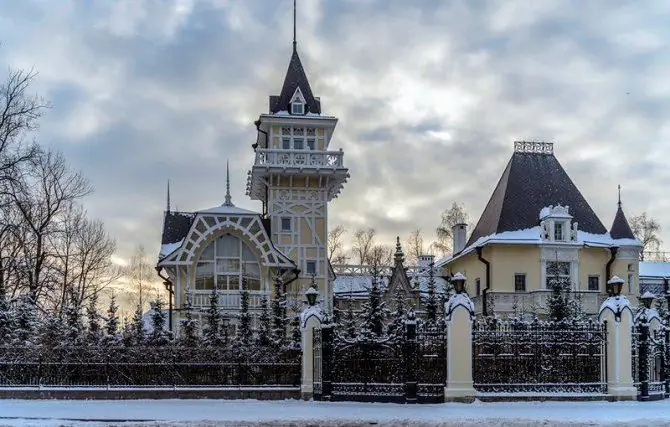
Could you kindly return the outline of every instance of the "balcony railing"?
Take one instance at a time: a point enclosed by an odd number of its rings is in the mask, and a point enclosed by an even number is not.
[[[219,307],[222,309],[239,310],[241,307],[241,295],[239,291],[218,291],[219,302]],[[193,306],[197,308],[207,307],[210,303],[209,300],[211,295],[211,291],[196,291],[193,295]],[[262,291],[249,291],[249,309],[259,309],[261,306],[261,301],[264,294],[268,299],[268,305],[269,303],[269,294]]]
[[[519,310],[546,314],[547,300],[551,295],[551,290],[539,290],[528,292],[492,292],[488,293],[489,301],[493,302],[495,312],[506,313],[514,312],[515,307]],[[583,310],[588,314],[597,314],[600,306],[606,295],[593,291],[580,291],[571,293],[571,297],[575,297],[579,299]],[[482,296],[476,296],[472,298],[475,305],[475,311],[482,312]]]
[[[318,169],[327,168],[343,168],[343,151],[323,151],[301,150],[267,149],[263,149],[257,148],[254,166],[302,168],[314,168]]]

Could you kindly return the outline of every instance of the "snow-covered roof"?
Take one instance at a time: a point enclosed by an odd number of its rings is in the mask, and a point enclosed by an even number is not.
[[[237,215],[260,215],[260,213],[249,210],[235,206],[229,206],[225,205],[222,205],[203,210],[197,211],[197,214],[214,214]]]
[[[336,296],[345,297],[367,296],[372,286],[372,276],[363,274],[343,274],[339,273],[333,283],[333,291]],[[408,268],[408,277],[410,284],[414,290],[418,290],[422,293],[428,293],[428,276],[427,272],[413,273]],[[441,294],[447,286],[446,280],[441,277],[434,276],[435,282],[435,291]],[[388,286],[390,276],[384,276],[379,279],[378,285],[384,292]]]
[[[640,278],[646,277],[661,278],[670,278],[670,262],[656,262],[644,261],[639,263],[639,274]]]
[[[172,253],[179,248],[182,244],[184,239],[182,239],[177,242],[162,244],[161,247],[159,255],[159,259],[160,259],[164,258]]]
[[[481,237],[473,243],[454,256],[450,256],[442,258],[436,261],[435,266],[440,267],[453,260],[461,257],[475,250],[475,248],[489,244],[544,244],[551,243],[541,239],[541,226],[536,226],[527,229],[497,233]],[[599,234],[588,233],[583,231],[578,231],[576,241],[556,243],[557,244],[598,247],[629,246],[642,247],[641,243],[636,239],[613,239],[609,233]]]

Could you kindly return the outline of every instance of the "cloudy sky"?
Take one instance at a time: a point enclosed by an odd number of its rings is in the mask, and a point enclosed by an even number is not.
[[[554,141],[556,155],[605,224],[610,226],[616,207],[616,185],[621,183],[627,215],[647,211],[662,222],[664,240],[670,244],[670,198],[668,194],[670,143],[670,1],[515,1],[298,0],[298,46],[315,94],[321,97],[324,112],[340,118],[331,148],[343,150],[352,177],[332,207],[329,222],[345,224],[350,230],[360,226],[375,226],[387,242],[418,227],[432,235],[443,209],[455,201],[462,202],[476,221],[511,154],[515,138]],[[59,148],[93,182],[97,191],[84,202],[91,215],[104,219],[111,234],[118,239],[119,258],[127,259],[138,243],[157,253],[165,200],[166,180],[171,179],[173,208],[196,210],[221,204],[225,190],[225,161],[230,158],[234,201],[241,207],[261,209],[244,195],[245,176],[253,160],[254,120],[267,109],[267,95],[279,93],[291,51],[292,0],[128,0],[106,1],[0,0],[0,74],[9,67],[34,67],[41,73],[35,89],[53,103],[37,136],[42,144]]]

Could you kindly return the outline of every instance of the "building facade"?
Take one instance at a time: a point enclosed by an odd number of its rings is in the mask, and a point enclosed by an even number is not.
[[[243,282],[250,295],[250,309],[258,311],[263,298],[272,299],[275,279],[280,276],[291,305],[297,306],[304,290],[316,281],[326,308],[331,310],[333,273],[327,257],[328,203],[339,194],[350,174],[344,164],[342,150],[333,151],[329,149],[338,118],[322,114],[320,99],[313,94],[294,41],[293,50],[280,95],[269,97],[269,110],[255,122],[257,133],[254,149],[254,161],[248,174],[246,193],[250,198],[261,202],[261,213],[235,207],[230,196],[229,178],[224,204],[208,209],[192,212],[174,212],[168,207],[165,213],[160,254],[157,269],[171,293],[170,324],[174,326],[188,294],[197,319],[208,305],[210,296],[215,292],[224,314],[231,315],[239,311]]]
[[[551,143],[516,142],[513,154],[471,235],[466,239],[467,227],[461,223],[454,227],[454,255],[437,261],[437,266],[445,268],[450,275],[460,272],[468,278],[468,293],[473,297],[478,311],[486,313],[508,313],[518,310],[543,314],[546,307],[546,301],[551,292],[551,279],[567,281],[587,313],[595,314],[606,295],[606,281],[616,274],[627,282],[624,291],[627,295],[638,295],[639,258],[642,246],[633,234],[624,214],[620,199],[612,227],[608,231],[555,157]]]

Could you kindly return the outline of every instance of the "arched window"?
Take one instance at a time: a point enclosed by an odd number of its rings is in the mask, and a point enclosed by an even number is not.
[[[195,285],[195,290],[211,290],[216,286],[219,291],[240,291],[242,287],[242,279],[245,278],[247,290],[252,291],[261,291],[260,265],[256,257],[247,244],[237,237],[229,234],[225,234],[217,238],[206,247],[202,252],[196,266]]]

